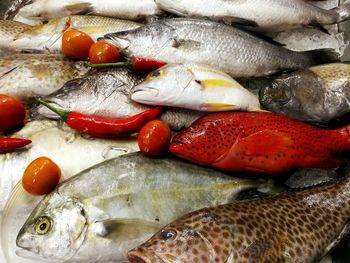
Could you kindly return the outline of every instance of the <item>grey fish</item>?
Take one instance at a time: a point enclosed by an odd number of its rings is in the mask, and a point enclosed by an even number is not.
[[[64,182],[42,200],[29,217],[20,231],[17,238],[17,246],[51,260],[57,259],[72,262],[108,262],[126,259],[126,251],[148,239],[155,231],[181,215],[200,208],[226,203],[233,201],[239,192],[245,189],[269,186],[270,182],[266,181],[246,180],[228,176],[213,170],[200,167],[174,159],[151,159],[144,157],[139,153],[134,153],[109,160],[84,171]]]
[[[295,52],[270,43],[239,29],[226,25],[211,21],[181,18],[175,19],[165,19],[154,22],[133,30],[110,34],[105,35],[101,40],[110,42],[119,47],[124,54],[129,57],[143,57],[163,61],[170,63],[195,63],[204,64],[218,68],[234,77],[248,77],[266,75],[274,73],[284,69],[299,69],[311,66],[319,63],[319,59],[326,60],[335,60],[334,54],[327,54],[323,51],[305,52]]]
[[[296,0],[292,1],[288,0],[254,0],[236,1],[218,0],[214,1],[210,0],[194,0],[190,1],[182,0],[155,0],[156,3],[163,9],[174,14],[187,17],[208,17],[215,20],[220,20],[231,24],[231,22],[267,31],[280,31],[288,29],[309,26],[315,26],[319,27],[326,25],[338,23],[350,19],[350,2],[330,10],[320,8],[312,4],[308,1],[300,0]]]
[[[260,100],[263,106],[269,110],[285,115],[298,120],[319,123],[326,123],[345,114],[350,112],[350,64],[334,63],[313,67],[307,69],[294,72],[277,78],[273,80],[267,85],[263,86],[260,91]]]
[[[296,263],[310,263],[317,262],[336,245],[349,233],[350,205],[350,174],[346,178],[331,185],[323,186],[298,192],[283,193],[276,196],[253,200],[247,200],[200,210],[190,213],[167,225],[153,236],[150,240],[128,253],[128,258],[131,263],[175,263],[196,262],[207,263],[211,262],[228,263],[264,262],[269,263],[291,262]]]
[[[124,69],[107,69],[93,72],[81,78],[71,80],[66,83],[62,88],[47,96],[41,98],[57,108],[72,111],[109,118],[123,118],[132,116],[146,110],[151,107],[131,101],[131,89],[136,85],[143,81],[145,78],[134,74],[128,70]],[[161,118],[170,125],[173,130],[178,130],[184,127],[188,127],[192,122],[204,114],[200,112],[182,109],[168,108]],[[32,115],[35,119],[39,115],[51,118],[58,118],[58,116],[44,106],[40,106],[32,108]]]
[[[62,87],[65,82],[73,78],[81,76],[87,72],[88,68],[82,63],[69,60],[58,54],[23,54],[19,53],[1,57],[0,58],[0,93],[1,93],[13,96],[23,100],[26,100],[33,96],[46,95]]]

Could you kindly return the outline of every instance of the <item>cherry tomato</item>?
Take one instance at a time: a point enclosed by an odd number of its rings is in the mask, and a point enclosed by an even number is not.
[[[144,125],[140,132],[138,136],[138,144],[141,151],[144,155],[151,157],[155,157],[159,156],[165,152],[168,148],[171,138],[171,132],[169,126],[163,122],[158,120],[154,120]]]
[[[25,106],[17,99],[8,95],[0,94],[0,132],[4,132],[12,129],[17,128],[23,125],[25,117]]]
[[[90,47],[89,56],[90,62],[93,64],[99,64],[117,62],[120,60],[120,56],[119,49],[113,45],[106,42],[96,42]]]
[[[89,50],[91,46],[94,42],[92,38],[88,35],[85,33],[75,29],[71,29],[64,32],[62,38],[62,51],[64,54],[66,56],[73,59],[85,59],[87,58],[89,54]]]
[[[56,164],[50,159],[46,157],[39,157],[30,163],[24,172],[22,180],[22,184],[25,190],[31,194],[36,195],[42,195],[50,193],[57,185],[60,179],[61,171],[57,164]]]

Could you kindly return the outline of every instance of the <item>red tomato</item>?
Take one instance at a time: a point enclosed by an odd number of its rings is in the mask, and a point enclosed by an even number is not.
[[[151,157],[155,157],[159,156],[165,152],[168,148],[171,138],[171,132],[169,126],[165,123],[159,120],[153,120],[155,121],[148,122],[141,130],[138,136],[138,144],[141,151],[144,155]]]
[[[66,56],[73,59],[85,59],[87,58],[89,54],[89,50],[91,46],[94,42],[92,38],[88,35],[85,33],[75,29],[71,29],[64,32],[62,38],[62,51],[64,54]]]
[[[25,106],[17,99],[8,95],[0,94],[0,132],[4,132],[12,129],[17,128],[23,125],[25,116]]]
[[[90,47],[89,56],[90,62],[93,64],[99,64],[117,62],[120,60],[120,56],[119,49],[113,45],[106,42],[96,42]]]
[[[60,179],[61,171],[59,167],[50,159],[46,157],[39,157],[30,163],[24,172],[22,180],[22,184],[25,190],[31,194],[36,195],[42,195],[50,193],[57,185]]]

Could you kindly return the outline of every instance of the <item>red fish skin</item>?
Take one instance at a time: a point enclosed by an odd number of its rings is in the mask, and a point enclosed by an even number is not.
[[[321,129],[302,122],[295,121],[285,116],[267,112],[224,112],[206,115],[195,122],[187,129],[175,136],[170,146],[170,150],[173,154],[198,164],[209,166],[228,172],[246,172],[272,174],[276,174],[288,171],[295,168],[317,167],[322,168],[338,167],[344,161],[334,155],[350,149],[350,126],[335,130]]]

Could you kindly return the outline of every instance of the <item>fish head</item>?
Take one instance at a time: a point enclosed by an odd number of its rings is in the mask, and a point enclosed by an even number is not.
[[[289,77],[285,79],[278,79],[274,80],[269,84],[261,88],[259,94],[261,103],[268,108],[274,107],[281,107],[290,101],[292,93],[291,92],[291,88],[290,84],[291,84]]]
[[[157,54],[163,49],[170,46],[171,48],[173,45],[173,41],[174,33],[175,29],[165,23],[159,22],[161,21],[157,21],[135,29],[109,34],[105,35],[104,37],[99,39],[110,43],[116,46],[120,49],[123,54],[129,57],[135,57],[152,58],[157,57]]]
[[[41,257],[60,260],[68,260],[75,254],[77,249],[81,246],[84,240],[87,226],[87,221],[82,206],[75,200],[62,196],[58,192],[53,192],[42,200],[29,217],[19,232],[16,241],[17,246],[23,249],[31,252]]]
[[[225,230],[214,222],[215,216],[209,213],[208,214],[205,209],[203,210],[196,211],[181,218],[166,226],[158,232],[147,241],[136,248],[128,252],[128,260],[132,263],[166,263],[189,262],[219,262],[214,259],[218,255],[214,249],[213,239],[220,234],[220,232]],[[215,226],[216,233],[212,233],[214,224]],[[225,260],[221,260],[220,262],[226,262]]]
[[[201,85],[197,82],[193,73],[191,70],[190,66],[173,64],[169,64],[152,72],[147,76],[145,81],[136,86],[132,90],[131,99],[140,103],[162,106],[167,106],[180,105],[186,108],[187,103],[191,105],[196,102],[196,97],[201,91]]]
[[[66,29],[69,18],[63,18],[61,19],[51,19],[48,23],[44,24],[40,24],[35,26],[30,29],[23,32],[17,35],[14,40],[10,44],[10,46],[15,49],[30,50],[47,50],[49,51],[54,49],[59,50],[61,49],[61,38],[64,31]]]
[[[176,135],[171,142],[169,150],[173,154],[191,161],[204,165],[209,165],[215,162],[227,153],[234,142],[232,138],[232,128],[226,125],[225,124],[225,119],[221,119],[220,115],[212,115],[210,114],[203,117],[193,123],[190,127]]]

